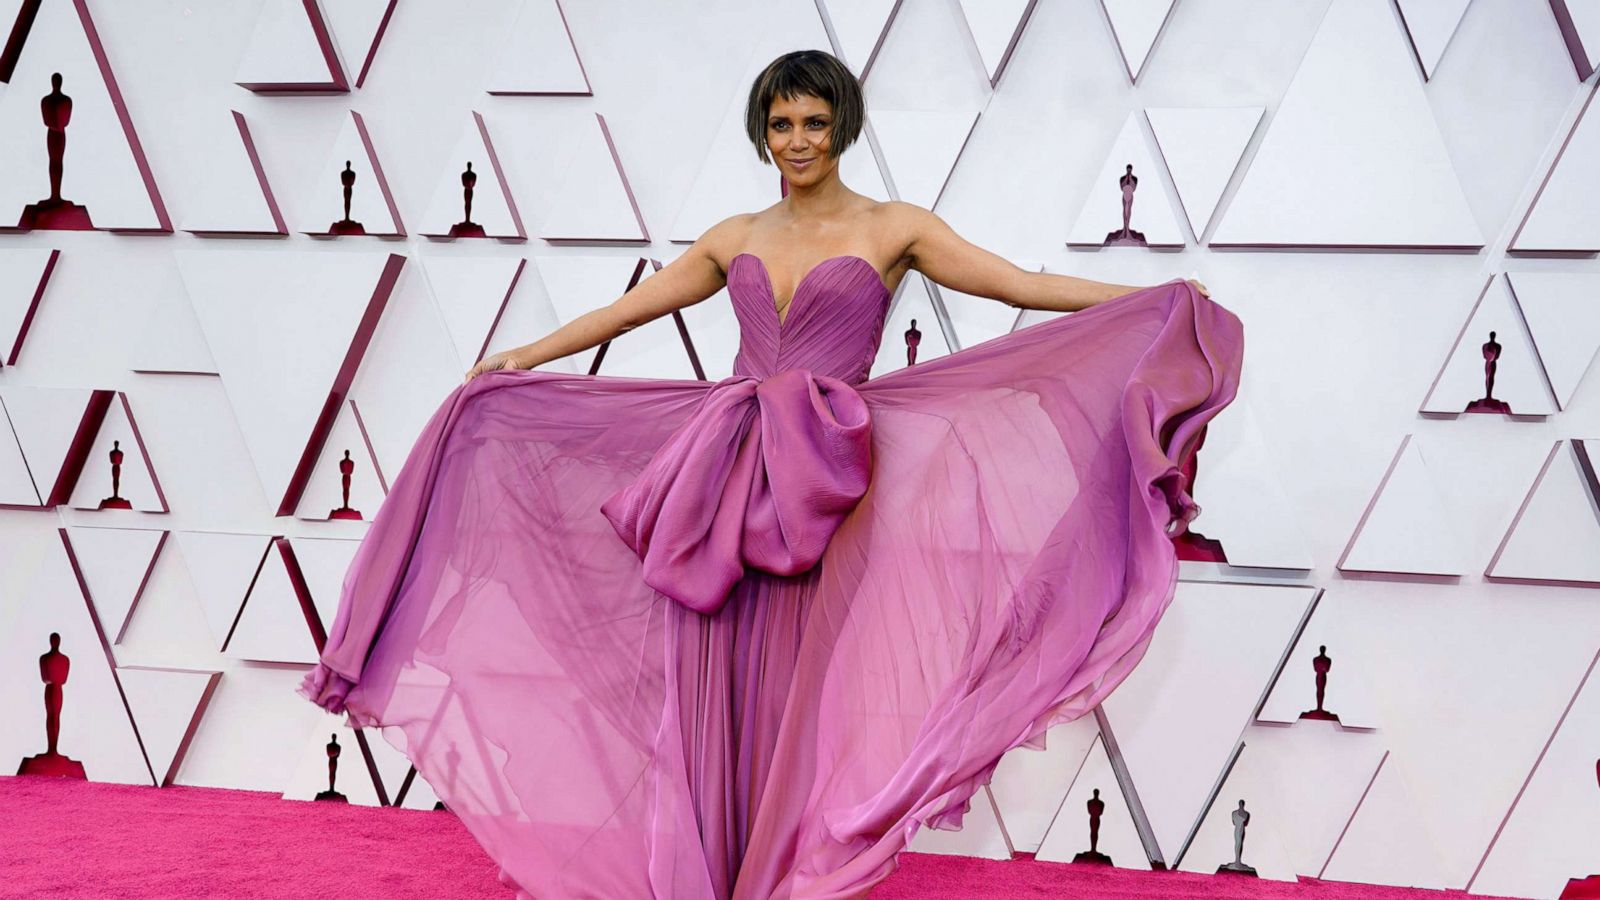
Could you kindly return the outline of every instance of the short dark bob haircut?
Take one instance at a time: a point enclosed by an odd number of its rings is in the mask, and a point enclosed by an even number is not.
[[[836,158],[858,138],[864,123],[864,98],[859,80],[838,58],[826,52],[812,49],[789,52],[775,59],[757,76],[751,87],[745,115],[747,134],[754,144],[759,158],[765,163],[771,163],[766,142],[767,118],[771,104],[777,95],[791,100],[802,95],[813,95],[825,101],[832,107],[833,118],[831,129],[829,155]]]

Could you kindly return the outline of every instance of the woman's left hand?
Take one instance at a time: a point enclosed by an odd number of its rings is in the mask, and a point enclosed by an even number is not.
[[[1208,290],[1202,283],[1195,279],[1187,279],[1187,282],[1195,288],[1200,294],[1210,300],[1210,295]]]

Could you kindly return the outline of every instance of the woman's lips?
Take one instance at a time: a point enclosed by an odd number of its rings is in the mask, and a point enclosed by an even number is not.
[[[801,160],[791,159],[787,159],[791,167],[799,171],[803,171],[816,161],[816,157]]]

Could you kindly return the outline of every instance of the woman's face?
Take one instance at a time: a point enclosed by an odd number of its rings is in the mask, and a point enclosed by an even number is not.
[[[790,99],[777,95],[770,104],[767,119],[766,140],[769,153],[790,185],[797,186],[816,184],[833,172],[838,161],[828,154],[833,124],[832,107],[824,100],[813,95],[806,94]]]

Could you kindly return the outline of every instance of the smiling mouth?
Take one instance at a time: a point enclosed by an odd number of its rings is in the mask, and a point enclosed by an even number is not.
[[[792,165],[802,167],[808,165],[816,160],[816,158],[796,159],[791,158],[787,160]]]

